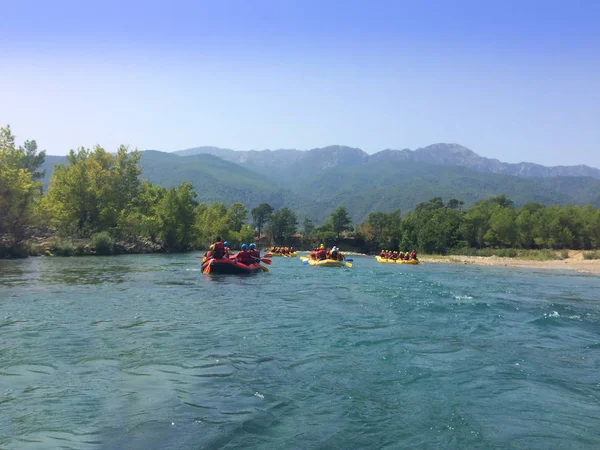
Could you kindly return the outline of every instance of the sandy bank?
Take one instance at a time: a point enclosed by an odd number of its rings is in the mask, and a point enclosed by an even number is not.
[[[517,267],[543,269],[556,270],[574,270],[578,272],[600,275],[600,260],[584,260],[580,251],[569,252],[569,258],[562,260],[555,260],[541,261],[501,257],[493,256],[489,257],[473,256],[424,256],[419,258],[422,262],[431,263],[472,264],[476,265]]]

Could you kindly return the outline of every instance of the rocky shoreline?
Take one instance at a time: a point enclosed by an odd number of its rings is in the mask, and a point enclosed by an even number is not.
[[[78,239],[60,238],[56,236],[36,235],[16,247],[7,242],[0,240],[0,259],[14,259],[39,256],[84,256],[107,255],[134,254],[169,253],[170,251],[167,246],[159,239],[154,239],[147,237],[133,237],[126,240],[108,241],[98,248],[91,239]]]

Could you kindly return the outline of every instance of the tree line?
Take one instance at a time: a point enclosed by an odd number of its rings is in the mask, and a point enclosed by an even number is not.
[[[444,254],[451,250],[473,248],[562,249],[574,249],[587,250],[600,248],[600,209],[590,206],[548,206],[535,202],[526,203],[519,208],[515,207],[513,201],[502,194],[477,202],[465,210],[463,201],[452,199],[445,203],[441,198],[434,198],[428,202],[420,203],[402,218],[399,210],[388,213],[376,212],[369,215],[368,220],[357,229],[357,235],[368,249],[397,249],[406,250],[415,248],[424,253],[437,253]]]
[[[23,146],[16,147],[10,127],[0,128],[0,256],[23,246],[32,233],[42,230],[70,239],[90,239],[100,234],[122,241],[142,236],[162,242],[168,251],[183,251],[208,247],[218,234],[235,246],[266,235],[274,245],[300,245],[306,249],[324,243],[331,246],[343,237],[352,238],[356,248],[365,251],[377,251],[382,248],[408,250],[414,248],[425,253],[446,253],[452,249],[469,248],[509,248],[600,249],[600,209],[589,206],[548,206],[538,203],[528,203],[518,208],[504,194],[480,201],[465,209],[463,201],[452,199],[445,203],[440,197],[418,205],[402,217],[400,210],[389,212],[373,212],[363,224],[354,226],[346,208],[341,206],[332,212],[324,224],[318,226],[310,219],[305,219],[300,229],[296,213],[287,207],[276,209],[265,202],[249,211],[243,204],[199,203],[190,182],[168,189],[143,179],[139,165],[140,153],[121,145],[114,154],[98,146],[92,149],[80,148],[69,152],[66,163],[56,165],[47,192],[42,192],[41,180],[45,174],[39,170],[45,158],[45,151],[38,151],[36,141],[25,141]]]

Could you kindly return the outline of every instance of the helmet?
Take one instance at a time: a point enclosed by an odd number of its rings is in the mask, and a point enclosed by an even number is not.
[[[255,244],[253,243],[252,242],[249,246],[250,249],[254,249],[255,248]]]
[[[210,250],[214,250],[214,244],[211,244],[209,248]]]
[[[242,244],[241,248],[242,250],[246,250],[247,249],[247,245],[246,244]]]
[[[324,244],[320,244],[320,248],[324,248]]]
[[[225,241],[224,244],[225,247],[229,247],[229,245],[228,241]]]

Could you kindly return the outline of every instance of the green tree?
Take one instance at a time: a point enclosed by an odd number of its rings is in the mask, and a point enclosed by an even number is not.
[[[258,238],[260,239],[262,230],[264,226],[269,220],[270,217],[274,210],[272,206],[267,203],[263,203],[258,206],[252,209],[251,213],[253,220],[253,224],[256,228],[258,232]]]
[[[189,250],[192,246],[194,238],[193,229],[195,221],[195,210],[198,204],[195,200],[196,195],[190,182],[183,182],[176,188],[172,188],[168,190],[157,207],[157,212],[160,222],[160,236],[172,251],[182,251]]]
[[[331,225],[331,229],[336,236],[338,241],[342,232],[347,231],[352,229],[352,221],[350,217],[346,208],[341,206],[335,210],[331,213],[329,221]]]
[[[16,149],[13,136],[9,126],[0,129],[0,238],[0,242],[4,241],[12,248],[17,248],[29,236],[32,226],[34,202],[39,196],[41,185],[33,180],[33,174],[25,167],[25,160],[26,156],[22,149]],[[0,253],[5,252],[0,248]]]
[[[296,232],[298,223],[295,212],[286,207],[284,207],[274,212],[269,219],[268,228],[272,241],[276,244],[283,244],[289,241]]]
[[[242,203],[233,203],[229,208],[226,214],[225,219],[229,230],[237,232],[240,232],[245,221],[247,217],[248,211]]]
[[[136,151],[129,153],[126,147],[120,147],[115,157],[98,145],[92,151],[81,147],[77,152],[71,150],[67,157],[67,163],[56,167],[53,174],[47,194],[44,200],[44,205],[54,224],[62,234],[76,234],[80,236],[87,236],[100,231],[110,231],[117,226],[121,213],[137,196],[140,184],[138,164],[140,154]]]
[[[42,151],[38,152],[37,144],[35,140],[26,140],[23,145],[19,150],[22,154],[21,166],[30,172],[34,181],[39,181],[44,178],[46,171],[38,171],[38,170],[45,160],[46,152]]]
[[[228,230],[226,218],[227,214],[227,209],[223,203],[217,202],[209,205],[201,204],[197,209],[195,228],[197,235],[197,246],[203,248],[207,247],[214,242],[217,236],[227,239]]]

